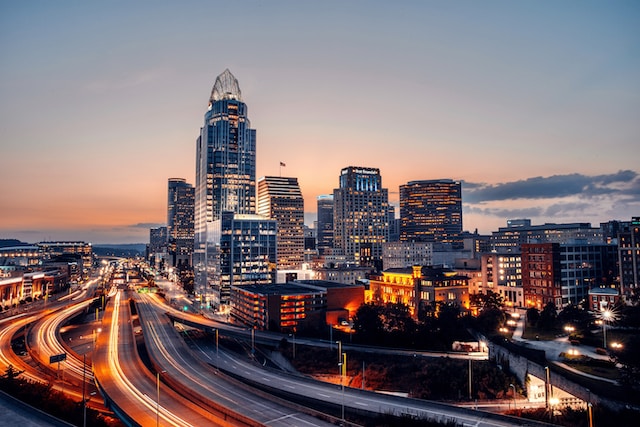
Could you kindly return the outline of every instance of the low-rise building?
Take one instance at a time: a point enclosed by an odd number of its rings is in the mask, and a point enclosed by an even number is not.
[[[589,311],[603,311],[612,308],[620,302],[620,293],[618,289],[614,287],[600,287],[591,289],[588,293],[589,307]]]
[[[371,300],[374,304],[400,303],[408,306],[411,316],[418,319],[419,311],[433,307],[439,302],[455,304],[464,309],[469,309],[469,278],[451,269],[427,266],[414,266],[410,268],[394,269],[386,270],[379,274],[371,276],[369,283]]]
[[[311,329],[322,330],[328,325],[337,325],[352,318],[355,313],[364,301],[364,285],[350,285],[318,280],[303,280],[282,284],[231,286],[231,314],[234,318],[247,325],[262,330],[268,330],[284,332],[297,332],[304,329]]]

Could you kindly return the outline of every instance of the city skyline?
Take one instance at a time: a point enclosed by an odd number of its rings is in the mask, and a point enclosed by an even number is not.
[[[95,243],[140,243],[148,241],[150,227],[166,224],[167,178],[180,177],[195,185],[195,150],[202,119],[216,76],[228,68],[240,82],[257,140],[257,177],[281,174],[299,179],[307,212],[305,223],[311,225],[318,195],[333,193],[341,168],[357,166],[379,169],[391,203],[398,207],[399,186],[415,180],[450,179],[462,182],[463,229],[487,234],[514,218],[531,218],[534,223],[590,222],[595,226],[610,219],[627,220],[640,211],[640,179],[638,175],[640,88],[640,33],[634,25],[640,9],[636,2],[436,2],[391,4],[362,2],[307,4],[288,2],[229,4],[156,2],[151,10],[143,4],[82,4],[66,2],[2,5],[0,47],[4,60],[0,67],[0,136],[4,148],[0,163],[0,178],[5,185],[0,200],[0,238],[16,238],[29,242],[48,240],[82,240]],[[233,48],[209,42],[225,31]],[[210,17],[243,16],[241,28],[235,21]]]

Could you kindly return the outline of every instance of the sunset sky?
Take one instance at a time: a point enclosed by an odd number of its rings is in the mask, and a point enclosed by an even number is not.
[[[148,243],[149,228],[166,224],[167,178],[181,177],[194,184],[196,142],[215,78],[227,68],[237,77],[253,128],[257,129],[258,176],[279,174],[279,162],[286,163],[281,175],[298,177],[305,199],[307,224],[313,224],[317,195],[330,193],[337,185],[341,167],[352,166],[379,167],[392,204],[398,204],[398,186],[412,180],[449,178],[462,181],[464,229],[488,234],[513,218],[530,218],[534,224],[623,220],[640,215],[640,2],[636,1],[258,1],[225,2],[205,1],[0,1],[0,238],[16,238],[30,243],[45,240],[82,240],[94,243]]]

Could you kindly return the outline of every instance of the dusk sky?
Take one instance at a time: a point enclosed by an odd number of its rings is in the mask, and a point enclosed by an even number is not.
[[[463,181],[463,229],[488,234],[515,218],[530,218],[534,224],[628,220],[640,213],[640,1],[252,1],[230,2],[200,1],[0,1],[0,238],[16,238],[30,243],[46,240],[82,240],[94,243],[148,243],[149,228],[166,224],[167,178],[181,177],[194,184],[195,146],[215,78],[227,68],[237,77],[253,128],[257,130],[257,176],[278,175],[283,161],[282,175],[298,177],[305,199],[306,223],[313,225],[317,195],[333,193],[341,168],[351,166],[379,167],[392,204],[398,204],[398,186],[416,179],[453,179]]]

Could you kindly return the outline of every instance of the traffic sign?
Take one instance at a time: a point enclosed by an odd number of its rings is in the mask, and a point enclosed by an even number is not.
[[[55,362],[60,362],[66,360],[66,353],[61,353],[63,354],[58,354],[50,356],[50,364],[57,363]]]

